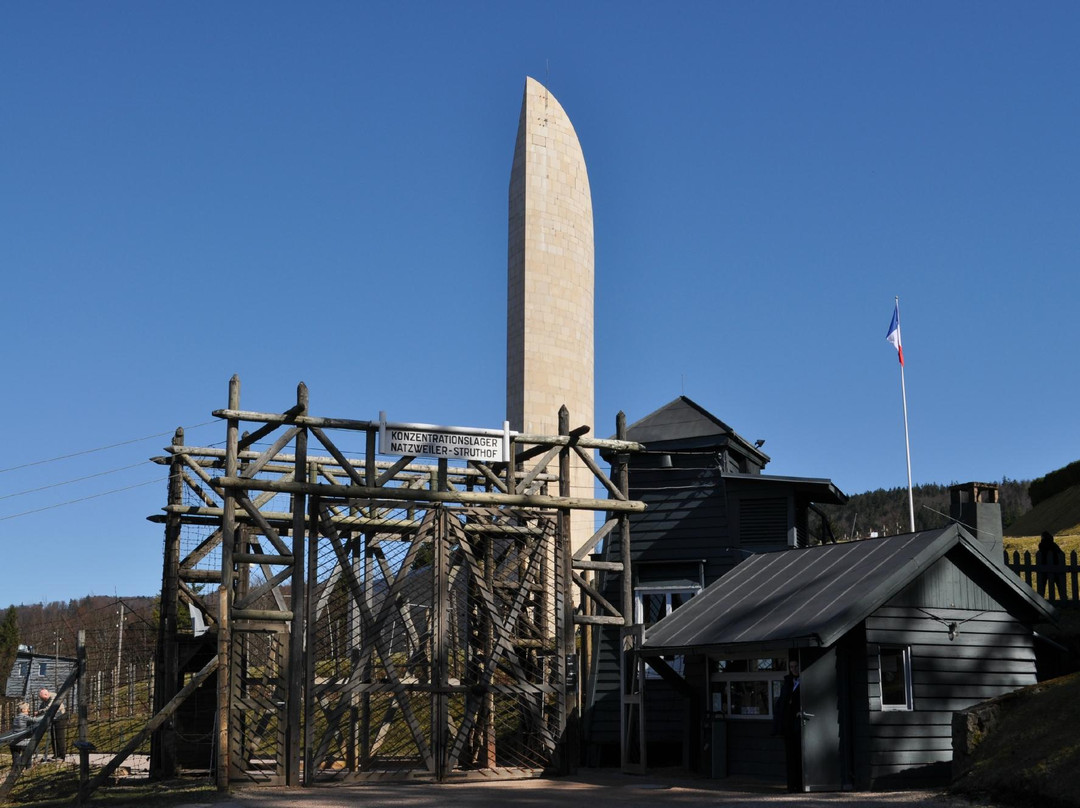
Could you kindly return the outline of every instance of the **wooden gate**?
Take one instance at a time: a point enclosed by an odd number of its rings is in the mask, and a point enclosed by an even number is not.
[[[314,692],[306,722],[313,729],[309,763],[314,777],[379,777],[421,774],[443,779],[456,772],[542,770],[552,764],[568,699],[574,699],[567,682],[561,598],[552,597],[562,587],[561,572],[553,562],[558,554],[555,518],[525,512],[437,505],[419,512],[415,529],[346,537],[329,522],[331,506],[321,502],[322,522],[317,564],[315,635],[309,673]]]
[[[627,516],[645,506],[627,498],[627,454],[642,448],[628,441],[585,439],[586,427],[571,431],[563,409],[559,436],[508,435],[508,462],[462,462],[378,455],[379,422],[309,416],[306,387],[299,386],[296,405],[281,413],[248,412],[239,408],[239,381],[233,377],[227,409],[214,412],[226,425],[225,447],[186,447],[180,430],[162,463],[171,467],[166,534],[156,700],[163,705],[183,686],[195,661],[215,650],[219,661],[214,715],[189,715],[186,726],[216,733],[215,766],[220,787],[234,781],[297,785],[329,780],[395,777],[445,779],[481,771],[485,777],[565,769],[576,756],[579,649],[588,654],[590,636],[575,633],[580,625],[629,625],[629,559],[597,561],[589,554],[612,529],[628,539]],[[167,725],[155,733],[151,767],[157,776],[175,775],[185,739]],[[571,457],[588,466],[610,495],[607,499],[572,498],[569,485]],[[576,509],[607,512],[607,521],[571,553],[570,513]],[[624,577],[623,604],[608,603],[591,580],[597,570]],[[613,474],[607,477],[591,457],[597,448],[611,453]]]

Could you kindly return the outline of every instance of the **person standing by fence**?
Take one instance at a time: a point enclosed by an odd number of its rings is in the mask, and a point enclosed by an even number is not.
[[[66,756],[66,740],[67,718],[65,705],[61,701],[58,705],[51,724],[49,728],[53,749],[54,758],[63,761]],[[39,715],[44,715],[55,695],[47,689],[41,689],[39,693],[40,705]]]
[[[1066,596],[1065,575],[1066,556],[1064,552],[1056,542],[1052,533],[1048,531],[1043,531],[1036,555],[1036,563],[1038,567],[1038,591],[1040,595],[1046,597],[1050,600],[1064,600]]]
[[[17,731],[29,729],[33,724],[33,720],[29,715],[29,703],[24,701],[17,704],[16,713],[13,720],[12,730]],[[19,757],[26,748],[29,742],[29,737],[23,737],[9,745],[9,749],[11,753],[13,766],[18,761]]]

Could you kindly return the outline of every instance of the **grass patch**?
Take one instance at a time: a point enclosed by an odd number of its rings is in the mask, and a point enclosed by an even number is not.
[[[995,725],[986,732],[974,750],[966,769],[953,783],[952,790],[972,796],[992,796],[996,801],[1004,798],[1014,803],[1047,806],[1080,806],[1080,743],[1074,731],[1080,721],[1080,674],[1074,674],[1023,689],[993,701],[1000,705],[1000,715]]]
[[[1025,552],[1029,557],[1026,562],[1034,564],[1041,536],[1012,537],[1007,535],[1003,540],[1004,547],[1010,565],[1014,560],[1014,556],[1018,554],[1018,559],[1021,564],[1025,563]],[[1058,545],[1064,551],[1066,558],[1066,564],[1071,564],[1074,552],[1080,560],[1080,534],[1066,535],[1055,536]],[[1077,594],[1074,590],[1074,577],[1070,571],[1066,571],[1065,576],[1066,601],[1077,601]],[[1021,577],[1027,582],[1027,573],[1020,573]]]
[[[1026,550],[1032,554],[1033,560],[1040,541],[1040,535],[1019,537],[1009,536],[1003,537],[1004,548],[1010,555],[1017,551],[1022,555]],[[1055,535],[1056,542],[1068,556],[1075,550],[1080,557],[1080,532],[1073,534]]]
[[[198,802],[213,802],[226,797],[217,791],[214,782],[207,780],[187,780],[153,781],[143,778],[133,778],[99,788],[88,800],[87,805],[130,806],[143,806],[152,805],[156,808],[165,808]],[[36,808],[66,808],[74,804],[78,791],[78,768],[70,764],[52,763],[40,763],[25,771],[17,782],[4,806],[32,806]],[[92,768],[90,774],[92,778],[100,769]]]

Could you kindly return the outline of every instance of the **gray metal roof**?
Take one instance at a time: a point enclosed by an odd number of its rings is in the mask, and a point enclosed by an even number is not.
[[[977,548],[978,542],[960,526],[954,525],[945,528],[885,538],[752,555],[645,633],[643,652],[700,651],[753,646],[829,646],[901,591],[953,548],[961,548],[1000,579],[1014,596],[1037,613],[1053,616],[1053,608],[1012,572],[996,563]]]

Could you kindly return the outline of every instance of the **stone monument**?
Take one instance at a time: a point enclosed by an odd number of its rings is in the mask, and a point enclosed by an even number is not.
[[[568,408],[571,428],[594,423],[594,251],[591,194],[585,162],[575,130],[559,102],[538,81],[527,77],[516,141],[509,190],[507,394],[507,417],[512,429],[534,434],[558,434],[558,411],[563,404]],[[571,471],[571,497],[594,497],[594,477],[576,457]],[[571,527],[573,547],[579,547],[594,531],[595,518],[591,512],[575,511]]]

